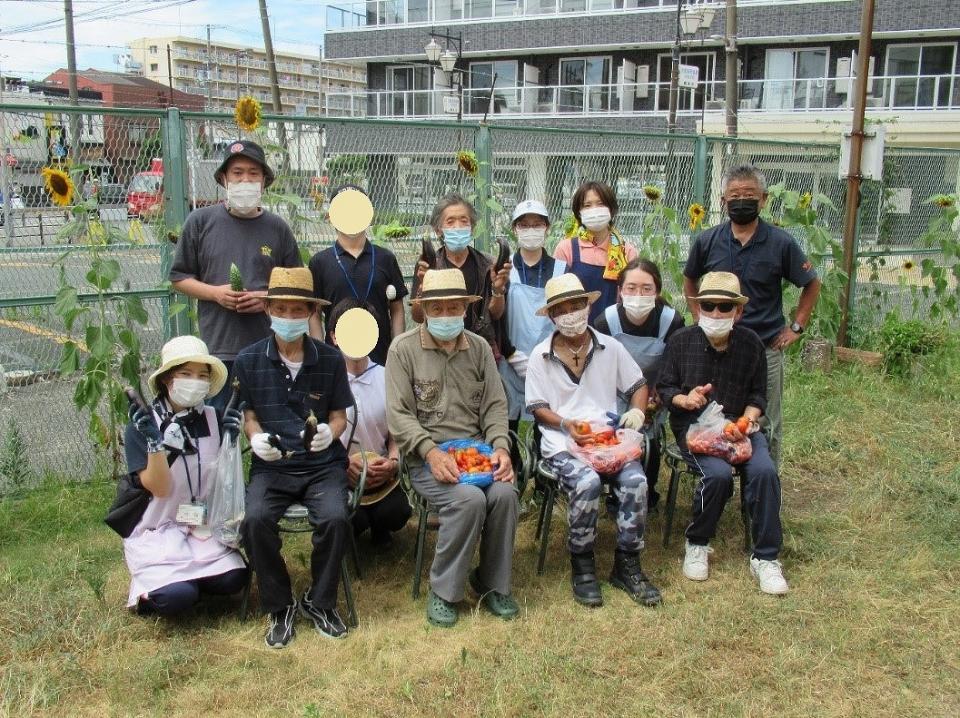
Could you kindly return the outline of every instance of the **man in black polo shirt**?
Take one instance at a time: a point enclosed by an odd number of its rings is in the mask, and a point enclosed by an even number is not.
[[[762,173],[751,165],[738,165],[725,171],[722,181],[722,200],[731,221],[700,233],[692,245],[684,271],[684,289],[695,323],[698,318],[698,304],[691,299],[697,293],[697,283],[707,272],[722,271],[736,273],[750,302],[743,312],[742,325],[755,331],[766,347],[767,373],[767,400],[766,419],[770,429],[770,451],[775,463],[779,465],[782,425],[783,350],[797,339],[804,330],[818,298],[821,284],[812,265],[792,235],[763,221],[758,215],[767,202],[766,181]],[[782,284],[785,279],[802,289],[793,321],[788,327],[783,314]]]
[[[372,218],[372,206],[363,190],[353,185],[346,185],[335,190],[331,198],[331,218],[337,231],[335,244],[315,254],[308,264],[312,274],[316,296],[324,300],[323,319],[326,324],[326,339],[329,343],[333,327],[329,326],[330,308],[347,299],[353,299],[364,305],[371,305],[379,327],[379,336],[376,346],[369,356],[377,364],[384,365],[392,338],[405,331],[405,320],[402,300],[407,291],[396,257],[387,247],[369,242],[365,228],[351,235],[336,221],[334,204],[345,200],[366,203]],[[311,319],[311,336],[318,338],[324,337],[319,314]],[[352,198],[341,193],[357,193]]]
[[[346,428],[346,409],[353,403],[341,352],[306,335],[309,317],[323,300],[314,298],[311,274],[307,268],[275,269],[271,272],[266,301],[272,335],[242,350],[235,360],[234,375],[240,386],[240,400],[245,406],[245,429],[253,452],[242,537],[258,580],[261,606],[271,617],[265,640],[269,647],[282,648],[293,638],[298,602],[294,601],[289,575],[282,557],[278,522],[290,504],[301,503],[307,508],[313,529],[312,584],[299,601],[299,610],[324,635],[339,639],[348,631],[336,608],[340,566],[350,532],[347,507],[347,454],[338,438]],[[306,419],[312,413],[318,421],[316,434],[305,448],[303,434]]]
[[[724,459],[708,455],[690,453],[686,444],[686,432],[712,400],[722,405],[725,416],[732,421],[745,416],[749,427],[745,432],[751,443],[752,455],[741,467],[746,476],[745,499],[749,507],[753,545],[750,569],[765,594],[786,594],[788,589],[778,557],[782,544],[780,515],[781,495],[779,476],[770,456],[766,439],[757,424],[766,406],[766,359],[763,345],[756,333],[740,324],[748,298],[742,295],[737,277],[729,272],[711,272],[704,276],[694,300],[698,306],[698,325],[677,330],[669,340],[657,388],[664,406],[668,407],[672,429],[685,460],[701,478],[694,493],[692,521],[685,531],[687,538],[683,572],[689,580],[703,581],[708,578],[709,541],[713,538],[722,512],[733,491],[732,466]],[[739,441],[743,436],[735,426],[729,436]]]

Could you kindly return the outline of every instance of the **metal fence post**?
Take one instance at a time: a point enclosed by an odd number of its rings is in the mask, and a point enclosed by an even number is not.
[[[478,164],[478,180],[476,184],[477,193],[477,207],[480,217],[480,223],[483,228],[482,236],[478,238],[480,242],[479,250],[490,253],[493,242],[493,230],[490,203],[492,196],[493,170],[493,156],[491,139],[489,127],[482,122],[478,127],[475,139],[475,152]]]
[[[178,236],[189,211],[187,190],[186,141],[183,122],[178,108],[169,108],[165,119],[161,120],[163,165],[164,225],[159,231],[161,284],[167,283],[174,256],[175,246],[169,239],[171,234]],[[171,317],[170,308],[174,303],[190,301],[186,296],[180,295],[171,289],[168,295],[161,303],[165,339],[192,332],[187,311],[182,311]]]
[[[706,207],[706,171],[707,149],[707,137],[701,134],[695,138],[693,159],[694,163],[693,171],[694,179],[693,195],[691,199],[693,203],[698,203]]]

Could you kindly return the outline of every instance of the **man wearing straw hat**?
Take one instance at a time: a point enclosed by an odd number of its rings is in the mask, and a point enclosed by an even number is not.
[[[293,638],[297,608],[325,637],[340,638],[348,631],[336,608],[341,560],[349,539],[347,500],[347,457],[343,444],[337,440],[346,428],[346,409],[353,405],[343,357],[338,350],[308,336],[309,319],[322,300],[314,297],[312,275],[307,268],[273,269],[265,298],[272,331],[270,336],[242,350],[234,363],[234,375],[239,384],[239,397],[245,405],[245,429],[253,452],[242,537],[258,580],[261,607],[271,617],[265,640],[269,647],[282,648]],[[278,521],[292,503],[303,503],[314,531],[311,564],[312,584],[299,601],[294,600],[290,579],[282,557]],[[318,421],[315,434],[306,447],[304,439],[305,421],[311,413]]]
[[[750,422],[746,434],[751,443],[752,455],[741,467],[746,476],[745,499],[749,508],[753,546],[750,568],[763,593],[779,595],[789,592],[778,557],[782,544],[780,515],[781,493],[779,476],[770,455],[767,440],[757,424],[766,406],[767,372],[765,348],[758,334],[738,323],[749,299],[742,294],[737,276],[728,272],[711,272],[704,275],[694,299],[698,306],[698,325],[684,328],[674,333],[669,340],[657,388],[664,405],[669,409],[672,429],[685,460],[700,477],[694,496],[692,520],[686,530],[686,545],[683,572],[689,580],[704,581],[709,577],[709,546],[724,508],[733,491],[732,466],[724,459],[702,454],[691,454],[686,445],[686,432],[712,400],[722,405],[725,416],[733,421],[743,416]],[[736,427],[727,428],[732,439],[739,440],[742,436]]]
[[[457,603],[463,599],[468,572],[470,584],[488,610],[502,619],[513,619],[520,610],[511,595],[512,557],[519,508],[509,450],[506,396],[488,343],[478,335],[463,329],[467,306],[481,298],[468,293],[462,272],[458,269],[426,270],[418,298],[414,299],[426,322],[398,336],[390,347],[387,363],[388,427],[410,467],[413,489],[439,510],[440,525],[434,560],[431,567],[427,617],[432,624],[448,628],[458,621]],[[493,483],[485,488],[459,483],[459,470],[453,457],[438,448],[438,444],[451,439],[476,439],[493,446]],[[479,566],[470,572],[473,553],[479,542]]]
[[[556,474],[569,499],[568,515],[573,594],[576,602],[589,606],[602,606],[602,596],[596,574],[594,548],[602,485],[600,476],[594,469],[573,456],[568,449],[567,439],[587,440],[592,432],[582,432],[582,422],[607,423],[607,416],[616,416],[618,391],[629,398],[629,408],[619,419],[619,426],[642,431],[649,391],[640,368],[620,342],[600,335],[588,327],[589,308],[600,296],[600,291],[586,291],[576,274],[564,274],[545,283],[545,304],[537,313],[551,318],[557,329],[531,351],[526,376],[526,407],[542,430],[541,454]],[[641,570],[639,555],[642,549],[647,507],[647,481],[640,459],[627,462],[617,474],[604,477],[611,482],[618,496],[617,538],[611,584],[627,593],[637,603],[653,606],[661,602],[661,594]]]
[[[175,290],[197,300],[200,335],[208,345],[212,354],[223,361],[229,370],[238,351],[270,334],[270,320],[264,313],[263,299],[272,267],[298,267],[302,264],[294,235],[285,220],[262,208],[262,192],[274,182],[274,173],[267,163],[263,149],[256,142],[239,140],[228,145],[223,161],[214,174],[215,180],[226,189],[226,202],[194,210],[186,219],[168,277]],[[220,409],[226,404],[229,387],[228,381],[224,388],[210,403]],[[231,266],[238,268],[243,287],[239,290],[234,289]]]

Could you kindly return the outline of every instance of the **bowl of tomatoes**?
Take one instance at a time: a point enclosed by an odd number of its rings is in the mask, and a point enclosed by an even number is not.
[[[491,484],[493,480],[493,466],[492,457],[494,449],[489,444],[471,439],[449,440],[438,445],[438,449],[445,452],[455,460],[460,474],[459,482],[477,486],[482,488]]]

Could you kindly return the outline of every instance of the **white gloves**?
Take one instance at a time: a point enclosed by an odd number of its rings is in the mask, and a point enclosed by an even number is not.
[[[269,433],[256,433],[250,439],[251,448],[256,455],[263,460],[269,462],[279,460],[282,456],[281,451],[269,443]]]
[[[527,367],[529,356],[517,349],[507,360],[509,364],[520,378],[524,380],[527,371]]]
[[[622,415],[619,422],[619,426],[637,431],[639,431],[643,428],[645,420],[645,415],[643,411],[637,408],[632,408]]]
[[[318,423],[316,433],[312,439],[309,450],[312,452],[318,452],[322,451],[331,445],[333,438],[332,430],[328,424],[324,423]]]

